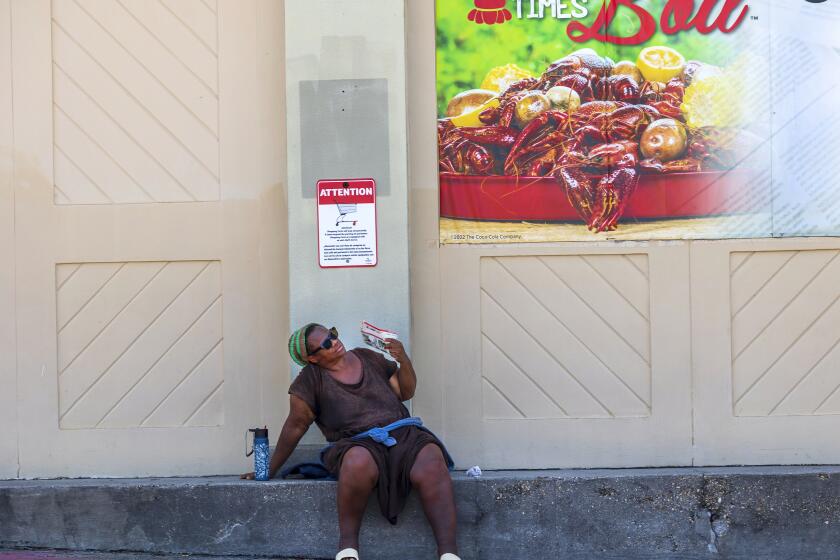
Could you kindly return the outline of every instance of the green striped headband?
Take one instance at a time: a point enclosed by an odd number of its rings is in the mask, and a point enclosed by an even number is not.
[[[308,351],[306,343],[306,332],[311,327],[317,325],[317,323],[309,323],[294,331],[289,338],[288,347],[289,354],[294,362],[302,367],[308,365],[307,356],[308,358]]]

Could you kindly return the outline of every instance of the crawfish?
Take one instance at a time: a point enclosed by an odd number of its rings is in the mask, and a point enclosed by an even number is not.
[[[561,141],[546,145],[551,146],[541,153],[534,153],[521,157],[516,164],[516,169],[521,171],[523,175],[532,177],[539,176],[554,176],[557,170],[562,167],[572,165],[585,165],[589,161],[583,153],[584,149],[576,139],[566,136]]]
[[[685,91],[685,84],[677,77],[672,79],[663,87],[661,83],[653,82],[646,82],[643,86],[640,92],[640,97],[644,102],[653,107],[665,117],[673,118],[683,120],[681,107]]]
[[[528,78],[524,78],[509,85],[500,96],[500,101],[505,101],[507,97],[516,93],[525,92],[539,88],[541,81],[537,78],[532,77]]]
[[[487,126],[483,127],[461,127],[457,129],[462,136],[468,140],[482,144],[487,144],[499,147],[508,148],[512,146],[517,139],[518,131],[510,127],[502,126]]]
[[[596,54],[579,53],[568,55],[551,63],[543,74],[543,78],[554,79],[562,77],[568,74],[577,73],[588,77],[593,76],[604,78],[608,77],[611,73],[614,64],[612,60],[607,57],[602,57]]]
[[[625,106],[625,103],[614,101],[596,100],[581,104],[579,108],[573,114],[575,121],[584,121],[598,114],[609,114]]]
[[[597,232],[613,230],[622,215],[638,184],[639,176],[636,166],[638,143],[630,141],[622,141],[613,143],[600,145],[591,149],[586,157],[581,158],[578,153],[574,162],[567,160],[554,176],[565,190],[567,198],[590,230]],[[587,168],[593,168],[603,174],[598,181],[586,173]],[[605,174],[604,168],[614,168]]]
[[[595,77],[586,75],[581,73],[577,72],[565,75],[549,83],[552,86],[563,86],[568,87],[573,90],[578,94],[582,101],[589,101],[597,97],[595,92],[597,80]]]
[[[494,122],[501,126],[510,127],[514,119],[516,106],[519,100],[529,93],[528,91],[517,91],[502,97],[498,108],[489,109],[483,112],[479,116],[479,120],[487,124]]]
[[[588,164],[602,168],[615,167],[635,167],[638,157],[638,143],[630,140],[624,140],[607,144],[597,145],[589,150],[587,162]]]
[[[504,163],[504,173],[509,174],[518,174],[524,163],[523,158],[545,152],[567,140],[567,134],[562,128],[569,120],[568,114],[564,112],[551,110],[540,114],[526,125],[518,135]]]
[[[461,139],[462,140],[453,142],[444,148],[440,158],[440,170],[444,172],[463,174],[485,174],[491,170],[495,164],[495,158],[491,152],[486,148],[480,145]]]
[[[640,88],[635,79],[628,75],[614,75],[600,80],[597,84],[596,89],[596,95],[599,99],[620,101],[630,103],[635,103],[639,101],[640,97]]]
[[[499,97],[499,104],[495,107],[490,107],[484,110],[479,114],[478,118],[480,122],[486,125],[498,125],[507,127],[512,124],[515,111],[515,107],[517,102],[530,91],[539,87],[539,80],[536,78],[526,78],[510,84]]]
[[[597,89],[600,81],[609,77],[614,65],[613,61],[608,58],[592,54],[580,53],[566,56],[550,64],[541,77],[542,89],[546,90],[554,86],[566,86],[576,91],[584,102],[597,97]]]
[[[647,105],[626,105],[609,112],[597,112],[588,118],[579,119],[582,125],[574,133],[581,139],[587,139],[596,143],[603,143],[636,138],[648,124],[661,116],[657,110]]]
[[[454,173],[468,173],[485,174],[491,171],[496,163],[496,159],[492,151],[478,142],[499,145],[503,145],[509,140],[513,141],[513,137],[505,138],[505,131],[495,130],[488,132],[480,132],[456,127],[447,121],[440,121],[438,125],[438,132],[440,171]]]
[[[583,103],[571,116],[570,121],[569,134],[574,136],[579,139],[585,137],[585,133],[580,133],[580,129],[589,125],[593,122],[599,122],[627,104],[621,102],[613,101],[596,100]]]

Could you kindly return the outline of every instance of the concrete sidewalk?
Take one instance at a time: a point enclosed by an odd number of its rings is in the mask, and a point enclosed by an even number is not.
[[[0,560],[265,560],[265,558],[245,557],[241,556],[233,557],[217,557],[179,554],[175,555],[159,555],[130,553],[96,552],[40,551],[18,551],[0,550]],[[310,560],[308,559],[275,558],[271,560]]]
[[[480,480],[454,474],[459,520],[459,543],[464,560],[557,559],[569,560],[689,560],[712,559],[751,560],[832,560],[840,557],[840,466],[822,467],[741,467],[487,472]],[[235,477],[163,479],[0,481],[0,547],[156,553],[166,557],[184,553],[225,556],[334,559],[337,536],[334,481],[242,481]],[[387,524],[372,501],[362,531],[362,550],[365,560],[432,560],[435,544],[417,501],[412,498],[395,528]]]

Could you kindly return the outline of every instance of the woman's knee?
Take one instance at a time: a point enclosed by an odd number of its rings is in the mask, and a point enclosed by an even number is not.
[[[420,451],[410,472],[410,479],[413,485],[418,486],[428,483],[433,483],[449,477],[448,468],[440,448],[435,444],[428,444]]]
[[[344,453],[340,468],[339,479],[348,482],[363,482],[374,484],[378,478],[378,468],[371,454],[366,448],[359,446],[354,446]]]

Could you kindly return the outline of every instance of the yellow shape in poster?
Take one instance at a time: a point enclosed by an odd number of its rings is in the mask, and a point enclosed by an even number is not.
[[[510,63],[505,65],[496,67],[489,71],[481,83],[480,88],[501,92],[505,90],[512,84],[526,78],[535,77],[532,73],[514,64]]]

